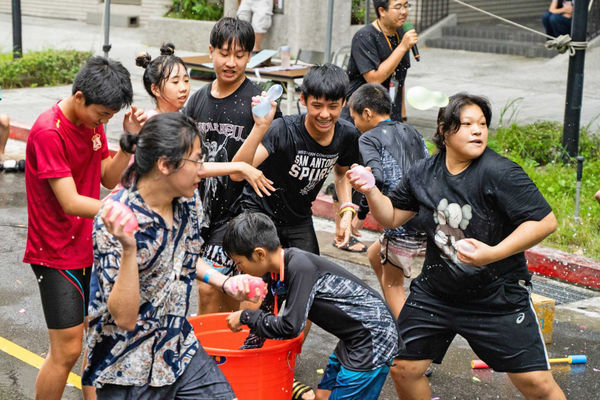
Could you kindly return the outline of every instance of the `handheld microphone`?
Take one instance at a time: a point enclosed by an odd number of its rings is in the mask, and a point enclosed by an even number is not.
[[[417,45],[415,44],[411,49],[414,57],[417,62],[420,62],[420,56]],[[403,32],[405,33],[411,30],[413,30],[416,28],[408,21],[403,24]]]

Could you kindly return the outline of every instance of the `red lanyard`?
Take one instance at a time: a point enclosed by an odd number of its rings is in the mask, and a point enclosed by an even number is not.
[[[277,280],[283,282],[284,280],[284,250],[282,247],[281,251],[280,266],[280,272]],[[274,315],[277,316],[278,314],[278,302],[277,295],[278,291],[277,289],[277,285],[274,286],[276,286],[276,290],[274,292]],[[271,273],[271,280],[275,280],[276,273]]]
[[[376,20],[376,23],[379,29],[384,36],[386,40],[391,51],[393,51],[393,48],[390,41],[388,37],[383,31],[380,25],[378,20]],[[396,29],[395,34],[396,38],[398,43],[400,43],[400,39]]]

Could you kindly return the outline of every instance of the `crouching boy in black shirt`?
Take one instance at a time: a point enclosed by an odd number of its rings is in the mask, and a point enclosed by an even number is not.
[[[238,270],[267,280],[268,292],[259,310],[244,310],[235,312],[228,317],[229,328],[236,332],[242,324],[251,327],[250,340],[253,335],[265,338],[278,339],[287,339],[297,337],[304,327],[307,318],[322,328],[340,339],[330,358],[317,392],[317,399],[357,398],[364,399],[377,399],[388,373],[391,362],[398,352],[399,342],[394,317],[380,295],[358,278],[337,265],[319,256],[294,248],[282,249],[274,223],[263,213],[242,213],[230,222],[225,233],[223,244],[224,249],[235,262]],[[277,316],[277,310],[285,299],[287,305]]]

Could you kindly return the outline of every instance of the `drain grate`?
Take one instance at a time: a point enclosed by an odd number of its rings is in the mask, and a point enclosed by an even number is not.
[[[600,292],[595,291],[579,287],[572,284],[557,281],[538,275],[534,275],[532,279],[533,293],[545,296],[554,299],[557,305],[563,304],[600,296]]]

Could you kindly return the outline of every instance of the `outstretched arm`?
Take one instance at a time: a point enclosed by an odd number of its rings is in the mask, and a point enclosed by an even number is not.
[[[513,255],[524,251],[539,243],[556,229],[557,221],[552,211],[540,221],[526,221],[522,223],[507,237],[495,246],[490,246],[473,238],[463,239],[463,240],[473,246],[473,250],[465,252],[459,247],[458,252],[458,259],[462,262],[477,266],[487,265],[504,259]]]
[[[364,194],[368,202],[371,214],[384,228],[395,228],[403,225],[416,215],[415,211],[397,209],[392,204],[390,199],[386,196],[375,186],[368,188],[362,187],[367,183],[357,176],[353,177],[350,176],[350,170],[346,174],[350,183],[354,189]],[[352,167],[356,167],[355,163]],[[371,170],[368,166],[367,169]]]
[[[205,162],[201,171],[202,178],[228,175],[235,181],[247,180],[259,197],[263,197],[263,193],[269,196],[271,192],[276,190],[272,187],[273,182],[266,178],[262,171],[244,162]]]

